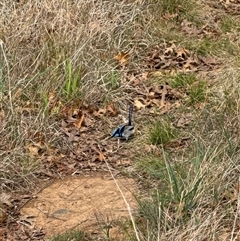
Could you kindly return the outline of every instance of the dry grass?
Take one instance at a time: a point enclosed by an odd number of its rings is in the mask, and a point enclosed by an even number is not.
[[[149,194],[147,209],[139,199],[140,211],[139,222],[136,222],[135,237],[127,237],[131,240],[172,240],[239,240],[239,216],[240,198],[239,191],[240,181],[238,176],[240,171],[239,148],[239,57],[239,16],[230,16],[221,8],[214,10],[204,0],[201,4],[206,7],[203,12],[199,6],[195,8],[184,0],[181,8],[176,0],[169,8],[157,1],[110,1],[78,0],[10,1],[1,2],[0,27],[0,132],[1,136],[0,147],[0,169],[1,191],[29,192],[39,179],[37,170],[42,167],[32,146],[40,145],[41,139],[49,147],[66,148],[60,134],[60,111],[64,105],[83,101],[100,106],[107,102],[116,101],[121,108],[134,96],[134,89],[124,80],[127,72],[138,72],[149,47],[160,42],[174,41],[189,48],[197,53],[210,54],[222,60],[222,68],[210,73],[196,73],[209,82],[206,99],[203,108],[198,109],[183,102],[182,107],[170,113],[167,119],[175,123],[183,113],[192,113],[193,120],[190,125],[181,131],[191,137],[191,144],[179,152],[157,147],[161,153],[151,167],[147,166],[148,155],[141,156],[145,161],[137,175],[142,182],[148,182],[154,187]],[[193,23],[194,27],[200,28],[204,26],[205,36],[191,34],[187,35],[181,28],[184,19]],[[143,148],[146,142],[149,121],[144,117],[139,117],[141,133],[147,133],[139,137],[138,149]],[[129,52],[131,60],[129,66],[119,68],[114,61],[114,56],[121,52]],[[188,199],[183,195],[197,189],[192,198]],[[216,19],[207,17],[212,14],[208,9],[216,11]],[[66,83],[69,79],[72,86],[70,92],[66,88]],[[183,209],[193,198],[194,203],[190,208]],[[164,176],[156,170],[160,165],[163,169]],[[225,18],[221,21],[216,20],[222,13]],[[174,17],[175,3],[179,13]],[[194,8],[198,15],[191,14]],[[74,77],[79,80],[73,85]]]
[[[139,44],[139,36],[144,32],[139,22],[142,17],[144,5],[136,2],[130,3],[119,2],[113,3],[106,1],[47,1],[40,2],[36,1],[4,2],[1,7],[2,12],[0,21],[2,26],[0,34],[2,42],[1,47],[1,71],[2,75],[1,84],[1,98],[2,102],[1,111],[1,133],[2,139],[1,144],[3,152],[2,166],[3,170],[13,170],[8,172],[2,171],[4,183],[14,183],[20,179],[26,180],[36,166],[27,164],[34,162],[27,149],[32,142],[37,142],[39,132],[50,143],[54,143],[58,139],[56,119],[60,108],[68,101],[65,85],[67,76],[66,61],[69,59],[71,70],[74,74],[79,73],[80,77],[76,91],[72,97],[73,100],[81,99],[91,103],[103,103],[108,100],[118,99],[120,103],[128,99],[127,94],[120,90],[129,88],[126,85],[119,83],[119,88],[116,92],[108,88],[110,73],[114,71],[119,72],[112,57],[122,51],[129,51]],[[24,170],[24,162],[28,170]],[[16,166],[21,169],[16,171]]]

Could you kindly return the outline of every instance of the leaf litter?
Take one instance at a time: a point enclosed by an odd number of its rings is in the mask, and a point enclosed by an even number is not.
[[[163,43],[156,46],[151,50],[145,60],[145,65],[152,72],[160,70],[169,70],[189,72],[212,71],[219,67],[219,63],[211,56],[201,56],[194,53],[184,47],[178,46],[173,42],[168,43]]]

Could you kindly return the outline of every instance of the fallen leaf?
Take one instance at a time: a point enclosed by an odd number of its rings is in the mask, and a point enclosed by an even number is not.
[[[40,148],[34,145],[29,145],[28,148],[29,152],[33,155],[38,155],[38,150],[39,152]]]
[[[138,111],[139,110],[142,108],[145,108],[146,104],[145,106],[139,99],[135,99],[134,101],[134,105]]]
[[[179,149],[180,149],[186,146],[188,142],[190,139],[189,137],[187,137],[180,139],[171,141],[167,143],[166,143],[165,147],[178,150]]]
[[[106,105],[106,109],[109,113],[110,111],[110,116],[114,117],[115,116],[118,114],[118,111],[114,105],[114,103],[112,102]]]
[[[200,103],[195,104],[195,108],[198,109],[203,110],[201,109],[205,109],[204,108],[206,104],[207,103],[202,102]]]
[[[120,159],[119,161],[119,158],[116,162],[116,163],[118,166],[122,166],[126,167],[130,166],[132,162],[131,161],[130,159]]]
[[[35,133],[34,134],[34,141],[41,142],[43,143],[45,140],[45,135],[42,133],[38,131]]]
[[[192,116],[181,116],[177,122],[176,126],[179,127],[186,127],[188,124],[189,126],[189,124],[192,120]]]
[[[118,61],[118,63],[122,66],[128,64],[129,60],[129,56],[130,57],[127,53],[123,52],[121,52],[121,53],[115,56],[114,55],[114,59]]]
[[[179,60],[183,60],[188,59],[186,58],[190,56],[190,55],[189,51],[184,48],[180,47],[182,48],[178,48],[176,51],[177,55],[177,58],[181,59]]]
[[[105,115],[106,111],[106,108],[102,108],[102,109],[95,110],[93,113],[94,116],[99,117]]]
[[[171,46],[166,48],[164,52],[164,55],[172,55],[174,53],[174,49],[176,49],[176,45],[173,43]]]
[[[99,155],[98,159],[101,161],[104,161],[105,159],[105,158],[102,152],[99,151]]]
[[[178,15],[177,13],[173,14],[167,13],[165,13],[163,17],[164,19],[168,20],[176,18]]]
[[[213,58],[210,56],[198,56],[198,57],[204,64],[209,65],[216,65],[217,63],[217,61]]]
[[[40,155],[46,148],[44,144],[40,142],[36,142],[38,143],[30,144],[28,145],[27,148],[31,155],[36,156]]]
[[[152,153],[156,155],[160,155],[161,153],[158,147],[155,145],[150,144],[150,145],[146,144],[144,147],[144,149],[145,149],[147,153]]]
[[[51,103],[55,102],[55,100],[56,96],[54,92],[49,92],[48,97],[49,102]]]
[[[10,201],[11,195],[4,192],[0,194],[0,203],[5,204],[9,206],[13,206],[12,205]]]
[[[75,127],[79,129],[81,128],[84,120],[84,113],[80,116],[79,120],[78,118],[74,124]]]

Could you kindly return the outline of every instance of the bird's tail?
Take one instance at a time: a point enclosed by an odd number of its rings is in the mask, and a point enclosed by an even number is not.
[[[132,120],[133,112],[134,108],[132,104],[130,102],[129,109],[129,123],[128,124],[129,126],[133,126],[133,121]]]

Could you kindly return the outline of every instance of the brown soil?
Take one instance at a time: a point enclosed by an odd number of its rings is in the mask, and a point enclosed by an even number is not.
[[[28,202],[21,210],[21,221],[35,229],[43,229],[43,230],[47,237],[57,234],[63,233],[71,229],[81,229],[96,234],[100,234],[106,225],[110,223],[113,231],[116,229],[116,225],[114,225],[114,221],[122,219],[122,218],[129,219],[129,214],[124,200],[113,179],[105,174],[98,175],[92,176],[87,176],[76,178],[68,178],[61,180],[57,180],[39,193],[36,198]],[[117,178],[116,180],[132,211],[135,205],[135,201],[132,195],[132,192],[135,186],[132,179]]]

